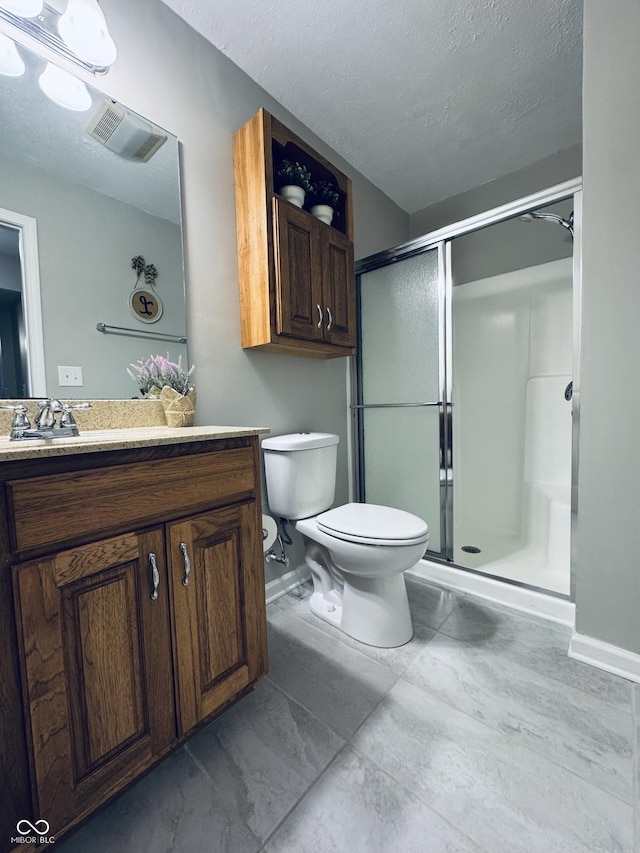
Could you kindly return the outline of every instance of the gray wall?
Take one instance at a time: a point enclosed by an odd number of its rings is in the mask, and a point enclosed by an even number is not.
[[[640,364],[640,301],[638,239],[640,112],[638,108],[638,46],[640,42],[640,4],[635,0],[584,0],[584,80],[583,84],[584,152],[583,348],[582,352],[578,567],[576,587],[577,631],[640,654],[640,477],[638,368]]]
[[[582,146],[578,145],[553,154],[516,172],[506,175],[413,213],[410,218],[410,233],[413,238],[525,196],[545,189],[555,184],[578,177],[582,174]]]
[[[277,354],[242,351],[240,334],[232,147],[232,134],[263,105],[353,179],[356,257],[362,257],[408,239],[408,215],[343,161],[234,65],[170,11],[160,0],[102,0],[101,4],[119,50],[118,61],[106,77],[89,81],[178,136],[181,140],[190,359],[196,364],[198,423],[264,425],[276,433],[304,430],[335,431],[340,437],[337,500],[348,500],[346,359],[320,361]]]
[[[495,276],[569,257],[573,255],[573,243],[570,233],[559,224],[546,221],[522,222],[514,218],[455,239],[452,244],[452,277],[454,286]],[[540,210],[568,219],[573,207],[571,199],[547,206]]]

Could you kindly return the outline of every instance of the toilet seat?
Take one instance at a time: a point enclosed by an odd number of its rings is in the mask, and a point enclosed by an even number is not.
[[[358,503],[350,503],[319,514],[316,518],[318,528],[329,536],[356,543],[383,546],[392,546],[413,545],[427,542],[429,534],[428,526],[423,519],[405,511],[381,505]]]

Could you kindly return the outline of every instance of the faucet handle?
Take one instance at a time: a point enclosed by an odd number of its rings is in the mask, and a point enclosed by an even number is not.
[[[10,436],[11,439],[21,438],[23,431],[31,428],[31,424],[27,415],[27,407],[23,404],[16,404],[14,405],[0,405],[0,409],[8,410],[14,412],[14,417],[11,425]]]
[[[78,428],[72,410],[79,409],[86,409],[91,408],[91,403],[87,402],[74,404],[66,403],[62,405],[62,413],[60,421],[60,428],[71,428],[76,430],[76,435],[78,431]]]

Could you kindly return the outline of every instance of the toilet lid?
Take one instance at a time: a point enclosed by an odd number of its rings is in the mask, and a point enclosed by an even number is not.
[[[350,503],[319,514],[316,519],[319,529],[332,536],[350,541],[380,545],[404,545],[417,544],[428,541],[429,528],[424,520],[408,512],[380,505],[359,503]]]

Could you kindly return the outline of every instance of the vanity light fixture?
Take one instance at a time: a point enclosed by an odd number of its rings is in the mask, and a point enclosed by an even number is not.
[[[109,33],[104,15],[96,0],[68,0],[66,9],[58,21],[58,30],[65,44],[80,58],[87,62],[96,66],[108,67],[114,63],[117,56],[116,46]]]
[[[87,111],[92,105],[92,99],[87,88],[84,83],[66,71],[51,63],[47,63],[45,69],[39,78],[39,85],[41,89],[48,98],[60,106],[78,112]]]
[[[0,34],[0,75],[11,77],[20,77],[26,72],[25,64],[20,56],[13,40],[1,33]]]
[[[97,0],[4,0],[0,0],[0,19],[46,47],[94,74],[106,73],[117,57],[116,45],[110,35],[104,15]]]
[[[12,14],[28,18],[37,16],[42,12],[44,4],[43,0],[3,0],[0,3],[0,8],[4,9]]]

